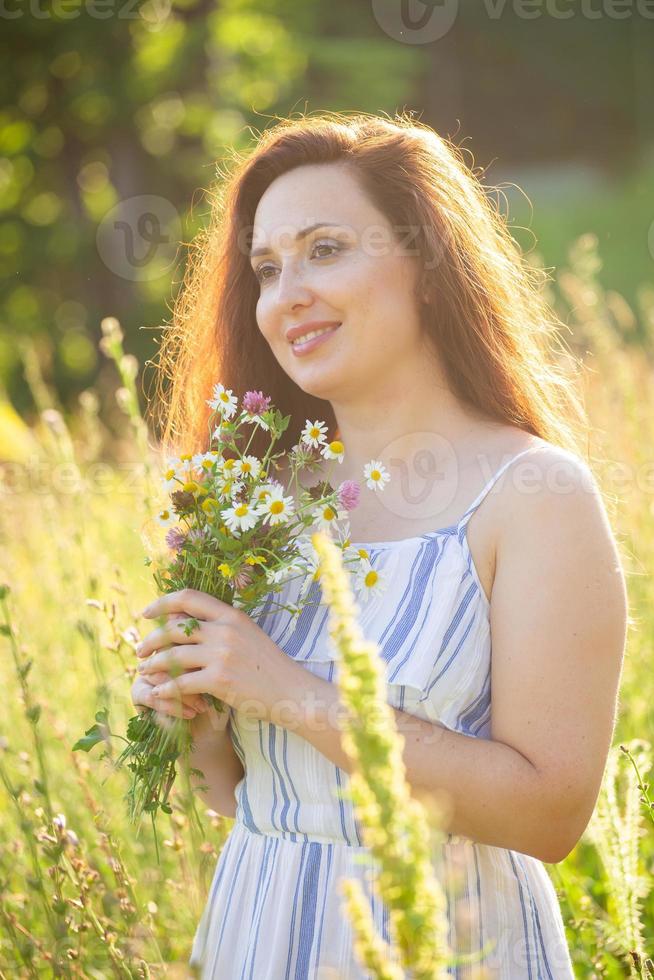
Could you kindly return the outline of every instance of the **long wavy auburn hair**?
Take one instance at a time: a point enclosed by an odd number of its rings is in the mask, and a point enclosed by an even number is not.
[[[423,326],[438,354],[451,391],[464,404],[496,421],[511,424],[588,459],[589,426],[577,386],[579,363],[560,338],[561,322],[545,300],[543,288],[549,274],[528,264],[510,234],[505,221],[458,147],[409,115],[399,114],[392,120],[381,115],[320,112],[280,120],[258,135],[253,149],[234,156],[210,193],[211,217],[207,227],[191,245],[184,278],[160,344],[153,417],[161,435],[161,450],[170,453],[207,451],[210,436],[208,399],[219,380],[240,399],[247,390],[262,390],[292,422],[274,450],[288,450],[297,441],[306,419],[325,421],[331,440],[338,435],[331,403],[306,393],[283,372],[258,328],[255,313],[260,288],[248,259],[258,200],[276,178],[304,164],[346,163],[373,204],[395,229],[415,229],[411,245],[419,257],[421,272],[416,292]],[[268,435],[257,428],[249,450],[261,457],[270,443]]]

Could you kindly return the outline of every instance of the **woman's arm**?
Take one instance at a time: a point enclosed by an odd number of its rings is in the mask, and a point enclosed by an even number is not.
[[[194,717],[190,723],[194,746],[190,759],[190,766],[203,772],[205,779],[192,775],[191,782],[194,789],[199,792],[209,807],[224,816],[232,818],[236,815],[235,787],[244,775],[244,770],[239,758],[234,749],[229,731],[229,709],[226,705],[225,712],[219,713],[212,708]],[[199,790],[201,785],[207,785],[206,793]]]
[[[627,598],[619,558],[599,494],[585,465],[549,448],[540,455],[541,473],[528,490],[511,484],[503,492],[502,512],[508,516],[498,535],[497,568],[491,598],[492,675],[492,724],[490,740],[464,735],[394,709],[396,721],[405,738],[404,758],[407,779],[417,797],[432,794],[450,804],[446,829],[486,844],[517,850],[551,863],[563,860],[583,833],[594,808],[612,738],[627,619]],[[303,671],[297,673],[299,711],[279,722],[302,736],[338,766],[351,773],[351,763],[342,747],[337,718],[340,712],[337,686]]]

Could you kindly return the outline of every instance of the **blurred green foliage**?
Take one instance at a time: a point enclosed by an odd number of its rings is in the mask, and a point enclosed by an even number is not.
[[[154,353],[151,337],[134,331],[164,323],[183,268],[184,248],[169,249],[160,268],[150,265],[137,280],[131,270],[99,253],[98,231],[119,203],[149,194],[171,209],[178,241],[188,242],[208,214],[201,191],[214,181],[214,164],[252,141],[250,127],[265,129],[276,112],[306,111],[308,102],[297,93],[317,93],[329,78],[330,105],[345,105],[355,90],[357,108],[371,111],[408,93],[422,61],[413,50],[383,35],[363,36],[369,12],[349,10],[350,42],[329,35],[331,12],[314,0],[275,0],[253,3],[242,0],[93,0],[8,0],[3,8],[18,16],[3,20],[1,73],[7,93],[0,114],[0,377],[20,411],[31,408],[28,386],[23,383],[17,334],[34,336],[52,381],[64,401],[93,382],[102,366],[96,349],[103,315],[118,315],[130,336],[130,349],[140,357]]]

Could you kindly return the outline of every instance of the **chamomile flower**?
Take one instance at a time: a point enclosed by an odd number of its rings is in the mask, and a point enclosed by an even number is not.
[[[263,517],[264,522],[268,522],[272,526],[287,522],[294,512],[294,504],[292,496],[284,496],[282,489],[275,488],[257,508],[257,513]]]
[[[325,423],[321,421],[310,422],[307,418],[305,426],[301,434],[301,441],[317,449],[320,444],[324,444],[327,427]]]
[[[233,469],[238,476],[245,476],[257,479],[262,469],[262,463],[255,455],[245,455],[242,459],[236,460]]]
[[[194,455],[192,459],[192,463],[195,468],[203,472],[207,472],[211,470],[218,458],[211,452],[207,452],[205,453],[199,453]]]
[[[214,386],[212,399],[207,399],[207,404],[213,409],[218,411],[223,418],[229,419],[235,414],[237,406],[237,398],[233,394],[231,389],[227,389],[220,383]]]
[[[225,479],[220,479],[216,481],[216,491],[217,495],[225,499],[233,499],[244,489],[244,483],[235,479],[235,478],[230,477]]]
[[[253,528],[257,523],[258,519],[258,515],[255,509],[247,502],[240,502],[233,506],[225,509],[221,514],[225,524],[232,533],[236,535],[242,531],[247,531]]]
[[[386,482],[390,481],[390,476],[381,461],[377,460],[372,460],[365,465],[363,471],[368,488],[374,491],[383,490]]]
[[[168,528],[177,522],[177,517],[173,511],[167,508],[161,508],[155,516],[157,523],[164,528]]]
[[[182,463],[178,458],[172,457],[166,461],[166,463],[161,480],[161,486],[166,492],[170,492],[178,488],[180,481],[178,474],[178,469]]]
[[[325,503],[312,513],[313,515],[316,527],[311,530],[319,530],[324,531],[333,535],[338,533],[339,528],[338,521],[342,522],[347,521],[347,511],[336,506]]]
[[[355,587],[357,590],[357,600],[368,601],[368,599],[376,597],[384,592],[387,584],[385,576],[381,575],[372,565],[369,561],[363,560],[359,569],[355,577]]]
[[[221,459],[219,466],[219,472],[225,476],[230,478],[238,475],[238,465],[241,461],[236,458],[230,458],[226,459]]]
[[[329,460],[333,459],[337,459],[339,463],[343,463],[344,451],[344,444],[339,440],[333,440],[332,442],[322,445],[321,454],[324,458]]]

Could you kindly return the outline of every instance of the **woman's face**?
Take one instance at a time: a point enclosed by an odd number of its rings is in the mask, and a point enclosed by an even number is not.
[[[388,220],[372,205],[345,164],[305,165],[277,178],[264,193],[256,209],[250,262],[260,284],[256,313],[258,326],[283,370],[304,392],[337,403],[359,398],[371,385],[392,392],[394,378],[410,377],[411,366],[424,356],[414,287],[420,266],[414,237],[405,228],[397,230],[399,243]],[[286,333],[293,328],[319,321],[340,326],[319,339],[312,348],[293,348]],[[302,234],[308,228],[320,222],[321,226]]]

